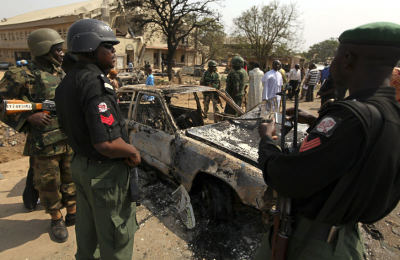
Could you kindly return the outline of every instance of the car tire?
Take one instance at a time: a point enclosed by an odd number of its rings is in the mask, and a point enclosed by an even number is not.
[[[232,192],[230,188],[226,184],[221,181],[217,180],[212,180],[208,179],[202,183],[200,193],[201,202],[201,207],[204,214],[211,220],[216,221],[227,220],[232,217]]]

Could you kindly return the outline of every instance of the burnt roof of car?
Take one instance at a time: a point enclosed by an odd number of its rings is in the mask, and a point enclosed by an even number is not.
[[[118,92],[127,92],[138,91],[155,92],[166,95],[168,94],[181,93],[203,92],[206,91],[215,91],[215,88],[205,86],[191,85],[165,85],[147,86],[144,84],[140,84],[136,85],[126,85],[120,88],[119,88]]]

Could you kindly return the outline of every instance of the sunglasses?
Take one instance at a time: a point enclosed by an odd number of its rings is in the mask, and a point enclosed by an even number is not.
[[[114,45],[110,43],[103,43],[100,45],[109,50],[113,50],[114,49]]]

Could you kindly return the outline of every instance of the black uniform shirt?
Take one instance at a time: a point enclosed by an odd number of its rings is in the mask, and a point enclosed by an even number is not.
[[[108,79],[97,65],[88,63],[78,64],[78,65],[69,72],[60,84],[56,91],[56,104],[57,112],[61,126],[68,137],[69,143],[75,152],[94,160],[105,160],[107,158],[100,154],[94,149],[93,144],[101,143],[107,141],[111,141],[121,137],[128,143],[128,138],[123,119],[120,112],[116,99],[115,92]]]
[[[302,144],[298,153],[288,154],[282,154],[268,137],[264,137],[260,142],[259,149],[259,160],[260,166],[263,171],[266,183],[283,195],[293,199],[293,206],[294,214],[298,214],[313,219],[317,216],[324,204],[331,195],[339,180],[344,176],[351,172],[360,172],[356,165],[366,148],[366,139],[361,123],[358,118],[347,109],[343,107],[342,109],[333,110],[318,119],[314,125],[310,127],[311,131],[306,139]],[[372,96],[374,93],[369,90],[367,90],[347,98],[352,99],[356,98],[360,101]],[[354,183],[353,189],[357,189],[357,183]],[[348,219],[357,218],[349,215]],[[392,100],[392,92],[390,97]],[[338,222],[342,221],[337,219]]]

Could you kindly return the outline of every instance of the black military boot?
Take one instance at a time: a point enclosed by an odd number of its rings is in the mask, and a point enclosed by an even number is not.
[[[67,241],[68,237],[68,229],[67,231],[66,225],[62,217],[60,219],[54,220],[52,218],[51,223],[51,234],[53,238],[53,240],[59,243],[63,243],[63,242]]]
[[[75,225],[76,213],[70,214],[68,212],[65,218],[65,223],[67,227],[70,226],[71,226]]]

